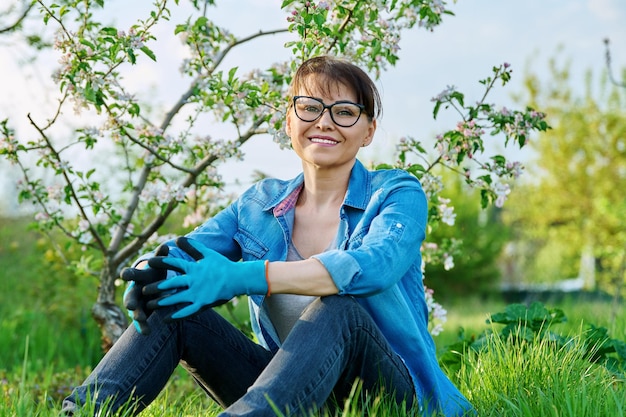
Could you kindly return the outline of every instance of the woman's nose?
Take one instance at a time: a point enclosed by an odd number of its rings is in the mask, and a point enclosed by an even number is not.
[[[324,108],[320,116],[317,121],[318,127],[323,128],[334,127],[334,122],[331,116],[330,109],[326,108]]]

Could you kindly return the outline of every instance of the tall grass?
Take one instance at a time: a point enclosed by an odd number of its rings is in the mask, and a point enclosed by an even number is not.
[[[626,393],[625,380],[613,374],[603,367],[590,363],[581,335],[582,329],[580,334],[574,336],[568,344],[559,348],[547,338],[530,342],[511,343],[495,333],[491,337],[486,350],[478,355],[469,355],[458,376],[461,387],[478,411],[480,416],[503,416],[520,417],[543,416],[579,416],[592,417],[621,416],[626,415]]]
[[[60,266],[48,261],[51,252],[47,241],[34,232],[27,230],[28,221],[24,219],[0,219],[0,370],[10,371],[23,366],[23,356],[27,337],[29,341],[29,358],[26,366],[32,371],[53,366],[60,369],[94,364],[99,358],[101,350],[99,346],[98,331],[89,313],[96,291],[95,281],[80,280]]]
[[[450,377],[474,405],[480,417],[503,416],[522,417],[539,416],[580,417],[626,416],[626,382],[600,365],[591,363],[583,345],[584,324],[578,324],[574,331],[567,331],[571,338],[567,345],[559,347],[546,338],[531,342],[522,340],[515,343],[501,337],[494,328],[485,349],[477,353],[467,355],[460,370]],[[59,375],[51,367],[40,369],[30,361],[31,352],[22,352],[22,365],[10,374],[15,380],[2,382],[3,386],[0,408],[0,416],[57,416],[61,394],[53,391],[63,388],[70,392],[66,382],[59,388],[59,380],[74,378],[76,384],[84,377],[78,368],[75,373],[61,372],[61,379],[55,379]],[[191,416],[200,415],[213,416],[219,414],[220,408],[201,392],[183,371],[178,370],[155,402],[143,412],[141,416]],[[343,410],[332,415],[347,417],[355,417],[367,414],[388,417],[419,414],[414,410],[408,415],[381,398],[372,398],[365,402],[357,401],[355,397],[345,403]],[[93,415],[93,408],[88,407],[81,416]],[[120,411],[119,416],[130,415],[128,411]],[[476,329],[484,321],[481,316],[480,323],[475,323]]]

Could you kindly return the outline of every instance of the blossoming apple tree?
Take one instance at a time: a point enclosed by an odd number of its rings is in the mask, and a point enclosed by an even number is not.
[[[172,7],[183,7],[178,0],[156,0],[148,12],[129,27],[115,27],[104,23],[101,11],[108,7],[103,0],[36,0],[35,5],[41,15],[41,23],[55,32],[53,51],[61,64],[51,73],[58,87],[56,108],[45,121],[27,115],[31,131],[18,133],[12,119],[0,120],[0,153],[20,171],[19,200],[37,206],[36,225],[43,232],[60,231],[67,239],[95,256],[67,260],[98,276],[99,290],[91,313],[101,327],[104,349],[116,341],[127,325],[127,318],[116,302],[116,283],[120,269],[139,253],[166,237],[158,235],[161,227],[171,215],[184,209],[190,226],[209,216],[223,200],[218,164],[229,159],[242,157],[241,145],[261,135],[271,135],[280,146],[289,146],[283,128],[287,86],[296,67],[305,59],[322,53],[344,56],[376,76],[397,61],[401,35],[409,30],[434,30],[450,12],[443,0],[344,0],[326,1],[284,0],[280,8],[285,15],[285,27],[277,30],[256,30],[243,37],[233,36],[221,22],[210,20],[214,0],[192,0],[194,15],[185,21],[177,22],[174,32],[188,48],[188,56],[180,64],[189,84],[170,108],[158,112],[132,94],[132,86],[123,78],[127,68],[139,62],[158,66],[157,52],[163,39],[156,36],[158,26],[171,18]],[[541,113],[532,109],[512,110],[497,107],[486,100],[495,85],[508,83],[512,70],[505,64],[494,67],[483,81],[485,95],[469,105],[463,93],[451,86],[432,99],[435,119],[443,108],[457,113],[458,123],[432,140],[418,140],[408,135],[400,141],[393,161],[380,161],[379,168],[402,168],[421,179],[430,202],[429,225],[454,224],[453,202],[440,196],[444,187],[435,167],[446,167],[462,175],[468,184],[481,190],[483,205],[502,205],[509,191],[509,182],[521,173],[521,164],[485,152],[483,137],[490,135],[501,137],[505,145],[523,147],[533,131],[548,129]],[[291,32],[293,40],[277,47],[287,47],[291,59],[246,73],[225,66],[224,59],[241,45],[282,32]],[[427,242],[422,249],[426,262],[441,262],[452,268],[455,242]],[[232,127],[232,136],[217,139],[198,128],[198,120],[210,116]],[[446,313],[428,293],[430,312],[440,317]],[[55,127],[74,117],[70,134],[59,134]],[[115,170],[103,169],[111,157]],[[73,113],[91,115],[77,121]],[[89,155],[93,163],[84,164]]]

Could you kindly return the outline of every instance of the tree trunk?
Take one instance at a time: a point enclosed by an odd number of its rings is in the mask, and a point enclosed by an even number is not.
[[[128,324],[127,316],[119,306],[115,303],[115,283],[116,275],[112,272],[110,267],[105,265],[100,276],[100,285],[97,300],[92,309],[92,315],[100,328],[101,334],[101,345],[104,352],[107,352],[121,336]]]

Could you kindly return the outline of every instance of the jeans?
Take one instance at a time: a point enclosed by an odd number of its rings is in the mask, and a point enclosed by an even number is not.
[[[113,411],[132,399],[136,401],[136,412],[143,410],[162,390],[176,366],[180,363],[210,396],[226,409],[219,416],[276,416],[268,398],[285,414],[307,412],[330,404],[330,399],[341,400],[348,397],[355,381],[362,382],[362,393],[384,393],[394,395],[398,405],[405,401],[408,408],[416,401],[413,381],[401,358],[392,351],[387,342],[367,312],[351,297],[329,296],[317,299],[307,307],[279,350],[274,354],[251,340],[211,309],[202,312],[185,320],[167,324],[162,322],[163,310],[154,311],[149,320],[152,331],[150,335],[140,335],[132,325],[106,355],[83,384],[75,389],[63,402],[63,411],[70,415],[84,404],[90,394],[97,407],[108,399]]]

